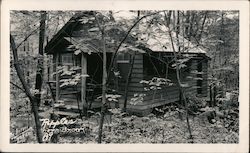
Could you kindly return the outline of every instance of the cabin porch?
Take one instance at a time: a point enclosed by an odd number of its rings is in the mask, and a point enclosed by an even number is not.
[[[100,97],[101,96],[102,80],[102,58],[101,60],[102,55],[98,53],[92,53],[91,55],[84,53],[77,55],[73,53],[65,52],[67,53],[53,54],[53,71],[49,73],[51,73],[49,81],[47,83],[50,89],[51,94],[53,98],[53,102],[52,106],[55,113],[67,116],[67,115],[74,116],[78,115],[82,113],[84,108],[93,109],[99,109],[102,105]],[[110,56],[108,54],[108,60],[110,60]]]

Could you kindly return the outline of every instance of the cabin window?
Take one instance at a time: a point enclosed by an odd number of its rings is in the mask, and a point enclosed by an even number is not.
[[[61,54],[61,62],[62,66],[65,66],[69,69],[71,69],[69,68],[73,66],[73,54],[71,53],[63,53],[65,54]]]
[[[120,73],[121,79],[122,77],[122,81],[125,81],[127,77],[129,71],[130,63],[130,54],[128,53],[119,53],[117,56],[117,61],[116,61],[118,68],[118,69]]]
[[[130,54],[126,53],[118,53],[117,58],[117,63],[129,63],[130,59]]]
[[[65,65],[73,65],[73,57],[72,53],[64,53],[66,54],[62,54],[62,64]]]
[[[153,55],[151,56],[144,56],[143,61],[144,65],[143,63],[144,79],[147,80],[152,79],[154,77],[158,77],[165,78],[166,76],[166,63],[162,62],[164,60],[159,57],[153,56]]]

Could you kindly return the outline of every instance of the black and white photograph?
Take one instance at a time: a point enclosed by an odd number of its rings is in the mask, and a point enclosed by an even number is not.
[[[8,110],[9,114],[8,137],[10,144],[240,144],[240,127],[241,101],[240,76],[244,70],[240,69],[240,30],[240,9],[139,9],[92,9],[62,10],[34,9],[9,9],[9,55],[8,72],[9,95]]]

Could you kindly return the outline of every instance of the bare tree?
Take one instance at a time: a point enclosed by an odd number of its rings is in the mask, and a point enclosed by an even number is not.
[[[25,93],[29,99],[31,103],[32,111],[35,119],[36,129],[37,140],[39,143],[43,143],[42,139],[41,124],[39,119],[38,108],[38,99],[34,96],[32,95],[28,86],[26,82],[25,81],[24,75],[22,69],[20,68],[16,45],[14,39],[12,35],[10,35],[10,39],[11,47],[13,54],[14,62],[14,66],[16,70],[18,76],[21,82],[24,89]]]
[[[101,143],[102,141],[102,133],[104,121],[105,113],[107,109],[106,102],[106,92],[107,72],[106,67],[107,63],[106,47],[105,32],[103,27],[102,27],[100,22],[96,14],[95,13],[95,18],[97,22],[98,27],[101,33],[102,50],[103,52],[103,68],[102,85],[102,102],[101,115],[99,127],[98,136],[98,143]]]
[[[177,84],[178,86],[184,102],[184,106],[186,111],[186,117],[187,125],[190,137],[190,139],[193,139],[190,125],[189,121],[188,110],[187,102],[184,89],[183,89],[181,80],[180,76],[180,72],[178,59],[177,55],[180,51],[180,48],[178,44],[177,52],[174,46],[173,40],[172,33],[170,29],[170,21],[169,23],[171,16],[171,11],[169,11],[168,16],[164,11],[165,23],[166,27],[168,27],[168,33],[170,37],[172,49],[173,50],[174,60],[176,64],[176,70]],[[177,13],[177,25],[178,28],[179,27],[179,11]],[[177,43],[179,43],[179,36],[178,38],[179,32],[179,28],[176,30],[177,39],[178,39]]]
[[[37,98],[38,102],[38,107],[40,106],[41,100],[41,92],[43,73],[43,58],[44,46],[45,30],[46,13],[45,11],[41,11],[40,27],[39,34],[39,52],[38,52],[39,54],[37,67],[36,78],[35,89],[38,90],[37,94],[34,96]]]

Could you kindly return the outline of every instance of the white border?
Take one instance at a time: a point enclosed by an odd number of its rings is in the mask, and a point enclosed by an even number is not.
[[[135,1],[128,0],[124,1],[107,0],[103,1],[99,0],[70,0],[45,0],[41,1],[35,0],[2,0],[1,9],[1,96],[0,107],[1,111],[0,120],[1,125],[0,142],[0,151],[4,151],[25,152],[29,151],[42,152],[48,151],[59,152],[70,152],[74,151],[79,152],[138,152],[197,152],[247,152],[249,143],[249,2],[245,1],[164,1],[160,0],[148,1],[143,1],[139,0]],[[155,145],[149,144],[99,144],[9,144],[9,68],[9,10],[16,10],[14,9],[33,10],[111,10],[161,10],[176,9],[183,10],[240,10],[240,98],[239,96],[240,104],[240,139],[239,144],[153,144]]]

